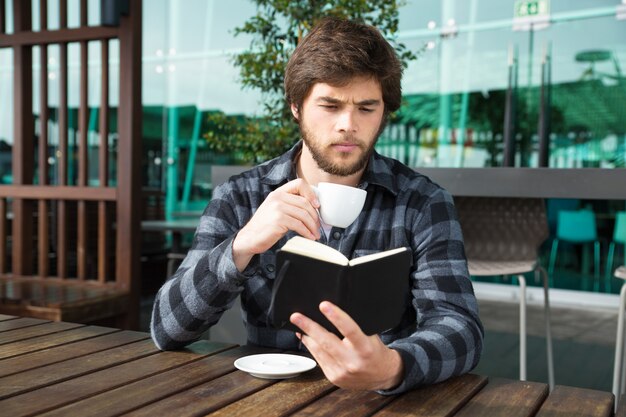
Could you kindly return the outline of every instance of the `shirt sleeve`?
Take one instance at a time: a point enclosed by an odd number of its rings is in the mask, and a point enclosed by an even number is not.
[[[424,202],[424,196],[416,197],[410,204],[413,221],[410,233],[414,250],[414,269],[411,274],[412,288],[412,303],[416,313],[416,330],[409,335],[389,343],[388,347],[397,350],[401,356],[404,366],[404,381],[394,389],[378,391],[383,394],[397,394],[425,384],[435,383],[468,372],[478,364],[482,349],[484,332],[478,313],[478,308],[467,266],[461,230],[451,196],[440,188]]]
[[[218,321],[221,316],[233,303],[242,290],[242,285],[254,268],[255,258],[241,274],[237,269],[232,256],[232,243],[240,227],[243,213],[232,201],[232,186],[228,183],[217,188],[211,201],[203,213],[190,250],[176,272],[160,289],[155,298],[150,326],[151,335],[157,347],[162,350],[177,349],[199,339],[204,332]]]

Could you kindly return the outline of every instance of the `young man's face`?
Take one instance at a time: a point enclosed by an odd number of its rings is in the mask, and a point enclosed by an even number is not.
[[[373,78],[357,77],[345,86],[336,87],[323,83],[315,83],[299,110],[292,104],[292,112],[299,121],[300,128],[304,143],[320,169],[332,175],[347,176],[357,173],[366,166],[381,129],[384,111],[384,106],[380,84]]]

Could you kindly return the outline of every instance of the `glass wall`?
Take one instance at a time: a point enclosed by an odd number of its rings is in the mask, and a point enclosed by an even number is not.
[[[626,21],[616,19],[617,0],[560,2],[549,2],[548,7],[550,24],[545,27],[515,28],[515,1],[477,0],[409,1],[400,10],[400,40],[420,56],[406,70],[403,85],[405,104],[379,140],[378,150],[416,167],[485,167],[502,165],[506,132],[504,122],[507,105],[516,107],[509,134],[515,142],[514,166],[539,167],[539,117],[542,92],[551,101],[546,113],[550,151],[548,166],[556,168],[589,167],[624,167],[626,148],[626,109],[618,104],[626,101],[626,85],[621,69],[626,65]],[[238,0],[225,5],[221,2],[160,0],[145,8],[144,65],[144,101],[154,112],[146,132],[150,184],[166,183],[169,196],[176,192],[177,198],[170,208],[193,207],[195,198],[202,201],[210,197],[209,165],[225,162],[206,148],[201,134],[207,130],[206,113],[220,111],[230,115],[256,115],[260,109],[258,92],[243,90],[237,82],[238,72],[232,65],[232,56],[249,46],[250,38],[233,36],[233,30],[255,13],[255,7],[250,1]],[[513,98],[507,102],[507,92],[510,88]]]
[[[467,0],[409,0],[400,10],[399,39],[420,56],[407,67],[403,84],[405,104],[379,140],[378,151],[394,156],[415,167],[481,167],[502,165],[505,135],[504,117],[507,105],[516,107],[509,134],[515,141],[515,166],[538,166],[540,94],[551,100],[547,113],[550,154],[548,166],[556,168],[587,167],[625,167],[626,140],[626,84],[622,68],[626,68],[626,20],[616,19],[618,0],[537,1]],[[232,32],[255,13],[255,4],[248,0],[234,0],[228,3],[211,0],[152,0],[144,4],[143,75],[145,186],[162,187],[172,197],[170,209],[204,204],[210,196],[210,164],[224,162],[224,158],[208,151],[203,136],[209,128],[206,115],[218,111],[231,115],[255,116],[261,107],[259,92],[240,89],[237,70],[231,62],[234,55],[250,46],[250,38]],[[0,180],[10,183],[11,112],[0,113]],[[520,29],[515,9],[521,4],[546,4],[550,24]],[[0,50],[0,108],[11,107],[12,52]],[[50,106],[54,109],[57,98],[55,49],[49,48],[49,82]],[[68,1],[69,27],[78,26],[79,0]],[[88,0],[89,22],[95,25],[100,21],[98,0]],[[58,26],[58,2],[49,0],[48,18],[53,28]],[[78,78],[70,76],[70,105],[78,103]],[[69,44],[70,68],[78,69],[77,45]],[[90,65],[98,66],[98,44],[90,45]],[[33,28],[39,28],[38,2],[33,2]],[[89,91],[89,101],[95,105],[99,99],[99,91]],[[111,74],[111,92],[116,92],[117,74]],[[34,52],[34,72],[38,71],[38,52]],[[12,20],[7,18],[7,32],[12,32]],[[514,97],[507,102],[508,88]],[[7,16],[12,12],[8,1]]]
[[[543,28],[514,30],[516,0],[409,0],[400,10],[399,40],[420,56],[406,68],[403,85],[405,103],[379,140],[378,150],[416,167],[485,167],[502,166],[508,89],[517,110],[508,134],[515,139],[514,166],[539,167],[539,115],[542,81],[544,97],[550,95],[550,154],[548,165],[554,168],[591,167],[613,168],[624,167],[626,135],[626,114],[626,83],[621,69],[626,67],[626,21],[615,18],[618,0],[552,1],[549,5],[550,24]],[[261,108],[257,91],[242,90],[231,57],[250,46],[250,38],[233,36],[233,30],[255,13],[255,5],[247,0],[224,2],[200,0],[158,0],[144,3],[144,67],[145,139],[149,184],[161,186],[168,196],[168,213],[202,209],[211,195],[210,165],[233,163],[209,151],[202,136],[210,127],[205,116],[217,110],[232,116],[255,116]],[[590,278],[595,259],[580,246],[561,243],[553,285],[559,288],[595,289]],[[548,205],[552,238],[556,235],[558,212],[565,208],[590,208],[597,213],[598,234],[603,240],[600,263],[604,271],[607,243],[611,240],[616,211],[624,210],[624,201],[551,200]],[[549,264],[551,242],[549,238],[542,252],[543,264]],[[615,263],[624,261],[618,254]]]
[[[504,165],[505,138],[513,138],[513,167],[540,167],[539,153],[542,133],[549,141],[549,168],[624,168],[626,164],[626,41],[626,20],[617,19],[619,0],[407,0],[400,10],[399,40],[419,56],[407,66],[403,80],[404,104],[382,135],[376,149],[415,167],[487,167]],[[218,111],[235,118],[258,115],[262,106],[259,92],[242,89],[231,58],[251,45],[249,37],[232,33],[255,13],[255,4],[248,0],[144,0],[143,15],[143,104],[144,186],[161,191],[166,197],[166,216],[170,218],[181,212],[201,210],[211,197],[211,165],[233,163],[229,156],[210,152],[203,135],[211,128],[207,116]],[[0,183],[11,183],[12,115],[12,51],[1,49],[0,60]],[[58,50],[49,48],[49,102],[53,116],[49,123],[52,136],[49,163],[55,165],[54,110],[59,100],[56,76]],[[624,201],[596,202],[575,202],[577,207],[589,206],[607,217],[602,238],[608,243],[616,211],[624,210]],[[116,69],[116,43],[111,44],[111,106],[116,109],[119,74]],[[78,77],[69,75],[69,105],[78,107]],[[95,26],[100,21],[99,0],[88,0],[89,23]],[[79,0],[68,0],[69,27],[78,26]],[[54,28],[58,26],[58,1],[48,1],[48,18]],[[90,45],[89,65],[97,67],[92,76],[98,77],[99,58],[98,45]],[[76,45],[69,44],[70,69],[77,71],[79,56]],[[33,2],[33,28],[39,28],[38,0]],[[76,115],[70,111],[70,138],[75,137]],[[89,91],[89,102],[95,107],[99,100],[99,91]],[[38,51],[34,51],[34,81],[39,70]],[[92,111],[90,127],[95,136],[97,113]],[[504,126],[505,114],[513,109],[510,125]],[[538,126],[543,102],[546,124]],[[116,134],[113,130],[109,141],[114,150]],[[537,11],[532,26],[527,15]],[[12,33],[12,22],[7,18],[7,33]],[[7,2],[7,16],[11,16],[11,2]],[[90,141],[93,153],[98,141]]]
[[[626,62],[626,21],[616,19],[617,1],[548,2],[550,24],[542,28],[521,28],[515,31],[514,4],[533,2],[493,1],[446,1],[410,2],[401,12],[401,37],[414,51],[425,45],[425,53],[407,69],[404,86],[406,101],[397,118],[398,126],[391,126],[382,138],[381,151],[394,151],[396,141],[411,141],[410,154],[403,157],[412,166],[455,167],[477,167],[503,165],[504,114],[507,107],[507,90],[511,88],[516,113],[511,127],[516,149],[514,166],[538,167],[539,121],[542,85],[545,99],[549,98],[551,104],[545,114],[549,123],[550,156],[546,165],[557,168],[594,167],[610,168],[623,167],[626,138],[626,106],[618,104],[626,102],[626,79],[622,71]]]

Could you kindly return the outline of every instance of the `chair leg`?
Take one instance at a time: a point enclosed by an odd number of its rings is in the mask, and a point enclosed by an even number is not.
[[[582,243],[581,253],[582,257],[582,262],[580,268],[584,282],[583,290],[589,290],[597,293],[597,283],[595,280],[595,272],[593,276],[590,271],[589,265],[590,253],[590,243]]]
[[[596,283],[596,291],[599,292],[600,282],[600,243],[601,242],[598,241],[594,242],[594,280]]]
[[[527,343],[526,320],[526,281],[523,275],[517,275],[517,277],[520,289],[520,380],[525,381],[527,380]]]
[[[622,374],[624,339],[624,311],[626,304],[626,284],[623,284],[620,293],[620,299],[616,337],[615,356],[614,361],[613,384],[612,391],[616,399],[619,399],[622,389]]]
[[[622,354],[621,363],[622,361],[620,384],[620,394],[619,392],[620,397],[623,396],[625,390],[626,384],[626,361],[624,361],[623,352],[624,354],[623,345],[624,347],[624,342],[626,342],[626,334],[624,334],[624,338],[622,340]]]
[[[605,284],[607,287],[607,292],[611,292],[612,288],[611,289],[611,284],[613,272],[613,265],[615,246],[615,242],[610,242],[607,255],[607,260],[605,270]]]
[[[555,382],[553,352],[551,325],[551,320],[549,298],[549,278],[545,269],[538,267],[535,272],[535,273],[539,272],[542,276],[543,280],[544,294],[544,311],[546,335],[546,348],[548,371],[548,382],[550,391],[554,390]]]
[[[167,273],[167,278],[165,279],[170,279],[172,276],[174,272],[175,261],[173,258],[169,258],[167,262],[167,270],[166,275]]]
[[[559,241],[558,239],[554,239],[552,245],[549,263],[549,268],[548,272],[549,274],[549,278],[551,281],[550,286],[554,287],[554,272],[556,260]]]

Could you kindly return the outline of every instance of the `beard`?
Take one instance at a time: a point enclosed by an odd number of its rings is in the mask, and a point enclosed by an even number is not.
[[[353,175],[366,167],[370,157],[374,151],[374,147],[385,126],[385,121],[383,120],[379,129],[375,136],[374,140],[369,145],[353,135],[345,135],[331,140],[329,144],[323,145],[308,128],[303,122],[299,123],[302,138],[304,143],[310,151],[312,157],[320,169],[331,175],[343,177]],[[359,153],[357,160],[353,160],[353,152],[341,152],[337,154],[331,150],[332,145],[346,142],[357,146]],[[337,156],[333,158],[331,152]]]

